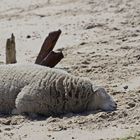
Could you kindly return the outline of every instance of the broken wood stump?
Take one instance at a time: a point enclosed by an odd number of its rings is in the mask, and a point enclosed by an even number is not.
[[[57,30],[59,31],[56,31],[49,33],[48,37],[45,40],[43,44],[39,53],[35,62],[35,64],[43,65],[44,66],[51,67],[51,68],[58,64],[64,56],[62,52],[54,52],[53,50],[58,39],[61,33],[61,30]]]
[[[39,53],[35,62],[36,64],[40,64],[43,60],[53,49],[61,33],[61,30],[57,30],[59,31],[56,31],[49,33],[48,37],[46,38],[43,44]]]
[[[64,59],[64,56],[62,52],[56,52],[52,51],[42,60],[44,61],[41,61],[40,65],[45,65],[43,66],[51,67],[51,68],[55,66],[60,62],[63,57]]]
[[[15,41],[15,37],[12,33],[11,38],[7,39],[6,46],[6,64],[10,64],[18,62],[16,60],[16,46]]]

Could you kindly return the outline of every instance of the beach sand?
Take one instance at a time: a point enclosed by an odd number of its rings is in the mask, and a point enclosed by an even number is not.
[[[48,1],[42,0],[0,0],[0,62],[5,64],[5,49],[6,39],[10,37],[13,32],[16,38],[17,59],[18,63],[34,63],[43,42],[49,32],[61,29],[62,33],[56,45],[55,50],[62,49],[65,57],[59,64],[57,67],[61,68],[76,76],[88,77],[97,84],[103,86],[114,98],[118,105],[118,109],[114,112],[91,112],[80,114],[68,114],[58,117],[51,117],[47,118],[43,117],[30,119],[30,118],[23,116],[8,116],[0,115],[0,140],[7,140],[69,140],[73,139],[80,140],[107,140],[105,139],[114,140],[125,137],[130,136],[130,139],[135,139],[135,135],[140,136],[140,15],[140,0],[58,0],[52,0]]]

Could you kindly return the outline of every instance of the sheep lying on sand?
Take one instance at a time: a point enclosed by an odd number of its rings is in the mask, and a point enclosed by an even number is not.
[[[53,115],[57,115],[71,112],[76,113],[84,111],[88,111],[100,109],[102,110],[111,111],[115,110],[117,105],[110,96],[106,92],[103,88],[100,88],[93,85],[91,81],[86,79],[73,76],[60,70],[49,68],[43,66],[32,64],[33,65],[24,64],[26,65],[16,64],[10,65],[1,65],[0,68],[0,113],[11,113],[13,109],[17,109],[17,113],[33,113],[42,114],[48,116]]]

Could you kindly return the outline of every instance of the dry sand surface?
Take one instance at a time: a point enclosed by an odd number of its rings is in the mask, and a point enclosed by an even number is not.
[[[98,84],[104,86],[107,90],[114,98],[118,104],[118,110],[114,112],[93,112],[81,114],[70,114],[56,118],[51,117],[47,118],[42,117],[38,118],[30,119],[23,116],[0,116],[0,140],[69,140],[73,139],[82,140],[114,140],[125,137],[130,136],[129,139],[135,139],[135,135],[137,135],[137,139],[140,139],[140,0],[50,0],[49,2],[46,0],[0,0],[0,61],[5,62],[5,43],[10,34],[14,33],[16,37],[17,53],[17,57],[18,63],[28,62],[33,64],[43,42],[43,41],[49,32],[54,30],[61,29],[62,33],[61,37],[57,43],[56,49],[63,49],[65,57],[58,66],[77,76],[89,77]],[[27,38],[27,36],[31,36],[31,38]]]

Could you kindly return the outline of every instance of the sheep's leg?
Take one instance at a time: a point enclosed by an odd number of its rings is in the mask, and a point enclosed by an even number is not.
[[[32,88],[28,85],[24,87],[18,95],[15,102],[16,108],[17,110],[20,114],[23,113],[33,112],[33,108],[34,108],[33,102],[30,92]],[[32,110],[31,108],[32,105]]]
[[[33,87],[32,85],[28,85],[24,87],[18,95],[16,99],[16,108],[20,115],[21,114],[26,113],[30,116],[34,116],[34,114],[41,114],[48,115],[48,110],[47,101],[44,102],[42,101],[44,97],[43,95],[42,97],[43,93],[42,95],[43,90],[36,87]]]

